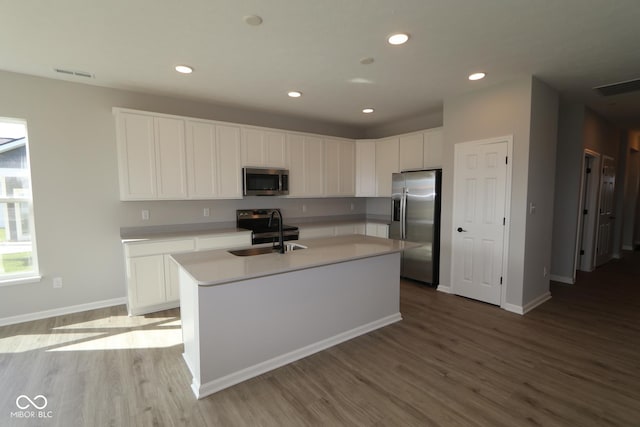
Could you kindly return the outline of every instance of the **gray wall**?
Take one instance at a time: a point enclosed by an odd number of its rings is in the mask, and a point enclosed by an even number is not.
[[[454,147],[456,143],[479,140],[509,135],[513,136],[512,168],[513,172],[510,213],[509,258],[509,270],[507,276],[506,303],[520,306],[541,295],[535,295],[544,287],[537,274],[539,259],[530,261],[525,258],[525,247],[530,250],[539,246],[539,239],[551,240],[551,217],[552,201],[540,196],[536,201],[543,208],[536,212],[536,223],[527,228],[528,191],[532,191],[536,196],[548,186],[547,178],[539,182],[528,182],[537,179],[534,173],[529,174],[529,166],[534,167],[538,171],[554,167],[554,158],[548,151],[555,146],[555,137],[550,134],[554,126],[552,115],[557,109],[557,100],[551,90],[536,82],[529,76],[507,83],[444,100],[444,136],[441,276],[441,284],[451,286],[451,244],[453,196],[453,175]],[[530,148],[532,135],[534,144],[541,146],[543,153],[530,160]],[[534,112],[539,113],[545,108],[550,108],[539,121],[535,121],[532,128],[532,102]],[[528,234],[541,233],[530,245],[526,246]],[[532,101],[532,91],[537,93]],[[525,291],[524,286],[533,287]]]
[[[557,93],[545,84],[534,78],[532,82],[531,115],[531,123],[529,153],[529,175],[527,193],[528,206],[532,202],[535,206],[535,213],[529,213],[526,222],[525,259],[524,270],[523,299],[524,306],[549,292],[549,276],[551,260],[554,206],[554,192],[559,101]]]
[[[140,208],[147,204],[119,202],[115,130],[112,108],[116,106],[173,114],[235,122],[348,137],[363,137],[359,129],[267,113],[72,83],[5,72],[0,72],[0,117],[20,118],[27,120],[31,161],[37,245],[40,269],[43,279],[38,283],[6,286],[0,287],[0,318],[125,297],[125,288],[123,255],[119,237],[120,227],[140,225]],[[152,219],[149,224],[203,222],[201,206],[207,205],[214,209],[210,221],[228,221],[236,207],[253,205],[253,201],[222,201],[218,202],[177,202],[150,204]],[[307,215],[364,213],[367,203],[363,200],[332,199],[327,201],[310,201]],[[288,215],[300,207],[301,201],[281,201]],[[63,277],[63,289],[52,289],[52,277]],[[354,211],[350,208],[354,200]]]
[[[438,127],[441,127],[443,123],[443,112],[441,108],[435,111],[427,111],[421,114],[411,117],[401,119],[381,125],[371,127],[367,129],[365,135],[367,136],[363,139],[373,139],[384,138],[390,136],[399,135],[405,133]]]
[[[559,124],[556,165],[554,215],[551,268],[551,274],[565,281],[574,281],[575,268],[575,251],[578,229],[578,216],[580,200],[581,168],[583,155],[585,110],[584,105],[565,102],[561,102],[559,112]]]

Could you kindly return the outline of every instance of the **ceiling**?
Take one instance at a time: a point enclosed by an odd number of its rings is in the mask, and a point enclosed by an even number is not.
[[[145,0],[56,0],[0,0],[4,36],[0,37],[0,69],[26,74],[95,85],[209,101],[218,104],[268,111],[365,128],[442,110],[444,98],[532,74],[559,91],[566,99],[584,103],[620,126],[640,128],[640,91],[608,97],[597,94],[592,87],[640,78],[640,2],[636,0],[273,0],[195,0],[169,1]],[[398,31],[411,34],[407,44],[393,47],[386,42],[387,35]],[[58,74],[54,68],[92,73],[94,78]],[[196,70],[190,75],[177,74],[172,67],[186,63]],[[247,25],[243,17],[257,14],[264,20],[260,26]],[[468,74],[478,71],[488,73],[485,79],[475,82],[467,80]],[[286,95],[289,90],[300,90],[304,96],[294,100]],[[375,59],[369,66],[359,63],[365,56]],[[375,107],[374,114],[362,114],[363,107]]]

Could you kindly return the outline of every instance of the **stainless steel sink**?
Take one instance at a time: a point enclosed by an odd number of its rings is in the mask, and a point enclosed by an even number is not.
[[[279,247],[266,246],[268,247],[254,247],[242,249],[232,250],[227,251],[236,256],[252,256],[264,254],[275,253],[279,253]],[[285,253],[289,252],[308,248],[306,246],[295,243],[285,243]]]

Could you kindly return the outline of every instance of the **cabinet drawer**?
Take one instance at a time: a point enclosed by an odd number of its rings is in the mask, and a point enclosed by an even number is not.
[[[251,232],[240,232],[234,234],[226,235],[203,237],[197,237],[196,242],[197,250],[219,249],[243,246],[251,246]]]
[[[194,251],[195,249],[195,241],[192,237],[191,239],[185,239],[165,241],[159,241],[139,243],[129,243],[126,245],[127,249],[127,256],[131,257],[152,255],[161,254],[168,254],[172,253]]]

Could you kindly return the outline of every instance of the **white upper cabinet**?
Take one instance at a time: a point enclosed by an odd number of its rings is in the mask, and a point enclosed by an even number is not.
[[[186,198],[187,192],[185,166],[185,133],[184,120],[129,112],[117,111],[116,116],[120,182],[120,200],[180,199]]]
[[[376,197],[376,145],[374,140],[360,140],[355,143],[356,151],[356,197]]]
[[[298,134],[289,133],[286,135],[289,171],[289,197],[319,197],[323,196],[324,183],[324,146],[322,138]]]
[[[156,155],[157,198],[161,199],[180,199],[187,197],[186,173],[185,164],[186,166],[185,133],[184,120],[171,118],[159,117],[155,117]]]
[[[242,127],[242,166],[273,167],[286,168],[287,164],[286,157],[286,152],[285,133],[281,132],[257,128]]]
[[[399,136],[399,159],[400,165],[399,167],[401,171],[412,170],[418,170],[423,168],[424,149],[423,134],[424,133],[420,132],[406,135]]]
[[[443,127],[439,128],[429,129],[424,132],[424,162],[423,166],[425,169],[432,168],[442,168],[443,139]]]
[[[187,154],[188,198],[193,199],[228,198],[242,198],[240,128],[235,126],[229,126],[197,121],[187,121],[187,141],[186,148]]]
[[[376,197],[386,197],[391,196],[392,180],[392,174],[399,171],[399,137],[392,137],[375,141],[376,185]]]
[[[355,196],[355,146],[353,141],[326,138],[324,142],[325,146],[325,196]]]

